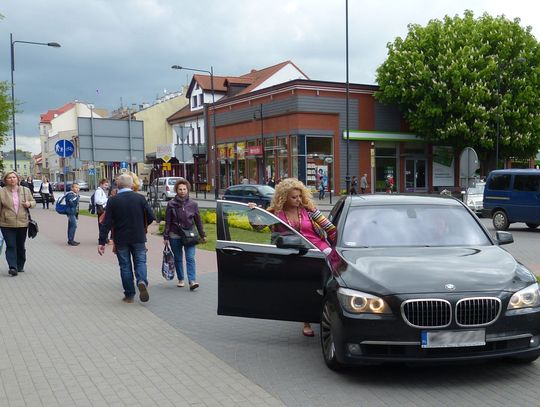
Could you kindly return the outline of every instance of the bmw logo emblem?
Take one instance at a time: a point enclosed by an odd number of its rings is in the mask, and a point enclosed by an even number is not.
[[[451,284],[446,284],[445,287],[447,290],[452,291],[456,289],[455,285]]]

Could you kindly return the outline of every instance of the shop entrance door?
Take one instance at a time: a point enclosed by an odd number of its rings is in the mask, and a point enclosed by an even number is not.
[[[426,159],[406,159],[405,168],[405,174],[406,192],[424,192],[427,190],[427,186]]]

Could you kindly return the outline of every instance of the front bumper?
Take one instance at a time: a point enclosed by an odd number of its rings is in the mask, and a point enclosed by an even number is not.
[[[365,364],[380,364],[389,362],[426,363],[453,363],[509,357],[516,358],[526,358],[540,356],[540,308],[528,310],[524,313],[510,315],[503,311],[496,322],[488,326],[476,328],[462,328],[452,325],[444,330],[477,329],[486,329],[486,345],[478,346],[438,348],[421,348],[421,331],[430,329],[415,328],[407,325],[398,315],[378,316],[372,314],[356,315],[345,313],[338,304],[332,317],[332,331],[335,343],[337,360],[344,365]]]

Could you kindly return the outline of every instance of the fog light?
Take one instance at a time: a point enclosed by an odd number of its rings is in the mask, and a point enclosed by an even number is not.
[[[361,348],[359,344],[349,343],[348,345],[347,343],[347,348],[350,354],[355,355],[360,355],[361,353]]]
[[[540,337],[538,336],[534,336],[532,337],[531,337],[529,346],[532,347],[537,347],[539,345],[540,341]]]

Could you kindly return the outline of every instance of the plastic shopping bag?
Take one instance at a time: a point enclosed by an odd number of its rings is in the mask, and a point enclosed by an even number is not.
[[[173,280],[175,276],[176,269],[175,268],[174,256],[169,244],[167,243],[164,248],[163,254],[162,267],[162,276],[167,280]]]

